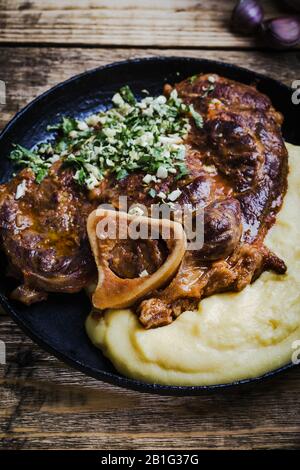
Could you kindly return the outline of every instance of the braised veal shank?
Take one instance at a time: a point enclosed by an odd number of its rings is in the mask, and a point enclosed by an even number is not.
[[[287,152],[281,133],[282,115],[273,108],[269,98],[251,87],[214,75],[199,75],[186,80],[175,86],[184,103],[192,104],[203,117],[203,127],[198,129],[191,119],[191,130],[186,140],[186,162],[190,173],[178,181],[171,175],[154,185],[156,192],[169,193],[178,188],[181,192],[176,204],[204,208],[204,245],[199,251],[187,251],[176,275],[166,287],[152,292],[135,307],[141,322],[147,328],[166,325],[185,310],[197,308],[200,298],[224,291],[239,291],[254,280],[265,270],[273,270],[278,273],[285,273],[285,263],[264,246],[263,239],[274,221],[286,191],[288,166]],[[86,232],[86,221],[89,213],[100,203],[107,202],[119,209],[119,196],[127,195],[130,203],[141,203],[149,207],[154,201],[143,181],[144,173],[132,173],[120,181],[110,177],[105,178],[98,187],[88,193],[79,188],[73,180],[71,170],[56,162],[48,175],[38,186],[31,171],[26,168],[9,182],[0,187],[0,223],[1,245],[8,258],[9,273],[22,281],[12,296],[28,304],[46,298],[47,292],[76,292],[91,283],[95,276],[96,271]],[[149,253],[157,252],[159,256],[152,266],[146,243],[137,251],[129,243],[115,249],[115,259],[111,259],[111,267],[122,277],[136,275],[135,266],[152,271],[162,264],[165,255],[160,254],[157,247],[149,246]],[[16,199],[17,187],[25,180],[26,187],[25,195]],[[165,86],[165,93],[169,94],[173,87]]]

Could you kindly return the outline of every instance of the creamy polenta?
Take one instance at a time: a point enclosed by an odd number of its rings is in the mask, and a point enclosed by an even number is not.
[[[277,368],[291,361],[293,341],[300,340],[300,154],[300,148],[288,144],[290,173],[288,191],[276,222],[266,237],[265,244],[286,262],[288,270],[286,275],[278,275],[271,272],[264,272],[259,279],[239,293],[229,293],[213,295],[201,301],[198,311],[189,311],[184,313],[170,325],[155,329],[145,330],[140,324],[135,314],[130,310],[110,310],[101,318],[89,316],[86,323],[87,332],[94,345],[100,348],[122,374],[148,382],[170,385],[205,385],[229,382],[258,376],[266,372]]]

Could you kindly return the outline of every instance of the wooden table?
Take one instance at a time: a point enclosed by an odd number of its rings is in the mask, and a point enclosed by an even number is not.
[[[0,448],[15,449],[198,449],[297,448],[300,443],[300,369],[296,368],[249,389],[238,388],[212,394],[205,393],[200,397],[161,397],[128,391],[93,380],[68,367],[43,351],[29,340],[6,314],[0,315],[0,339],[7,343],[7,366],[0,366],[1,381],[0,394]],[[6,81],[7,101],[5,106],[0,106],[0,124],[1,128],[20,109],[36,96],[53,85],[73,75],[96,66],[127,58],[160,55],[173,55],[211,58],[239,64],[280,79],[288,84],[300,77],[300,51],[283,52],[266,50],[251,38],[232,34],[229,30],[228,23],[234,1],[164,0],[44,0],[0,0],[0,80]],[[264,1],[268,17],[278,13],[270,1]]]

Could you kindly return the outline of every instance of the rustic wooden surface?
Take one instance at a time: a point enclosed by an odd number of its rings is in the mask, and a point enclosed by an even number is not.
[[[255,40],[230,33],[228,22],[236,0],[92,0],[88,1],[78,0],[39,0],[35,1],[9,0],[1,0],[0,35],[0,40],[5,43],[58,44],[68,44],[116,46],[120,45],[127,46],[186,47],[211,47],[231,48],[242,47],[249,48],[257,45]],[[276,9],[270,0],[265,6],[266,14],[271,17],[276,13]]]
[[[239,388],[213,394],[205,393],[200,397],[160,397],[125,390],[93,380],[63,364],[43,351],[26,337],[6,314],[0,314],[0,340],[5,341],[7,350],[7,365],[0,368],[0,449],[75,449],[197,449],[300,448],[300,369],[296,368],[250,388]],[[0,128],[28,102],[47,88],[77,73],[115,60],[154,55],[173,55],[212,58],[242,65],[282,80],[288,84],[300,77],[300,51],[274,52],[265,50],[250,38],[233,35],[227,28],[233,1],[152,0],[84,1],[59,0],[36,1],[0,0],[0,80],[5,80],[7,91],[7,105],[0,105]],[[267,0],[265,5],[268,16],[276,11]]]

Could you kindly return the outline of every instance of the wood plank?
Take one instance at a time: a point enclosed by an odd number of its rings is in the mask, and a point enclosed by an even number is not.
[[[7,99],[6,105],[0,105],[0,128],[2,128],[14,114],[35,97],[52,86],[80,72],[115,61],[137,57],[154,56],[158,54],[156,49],[121,49],[91,48],[87,49],[71,48],[73,49],[52,47],[44,48],[20,47],[12,49],[8,47],[0,47],[0,79],[6,82]],[[266,53],[262,51],[258,52],[231,51],[183,50],[165,49],[160,51],[158,55],[171,56],[186,56],[219,60],[238,64],[268,75],[283,81],[289,85],[300,76],[300,51]]]
[[[0,42],[5,43],[62,44],[77,45],[133,46],[178,47],[197,48],[201,47],[216,48],[240,48],[263,47],[263,45],[254,38],[232,33],[229,27],[230,19],[235,0],[215,0],[211,1],[187,0],[98,0],[34,0],[30,1],[18,0],[0,0]],[[265,0],[264,5],[268,18],[279,13],[278,4],[269,0]]]
[[[37,448],[142,449],[162,449],[237,448],[241,449],[260,448],[298,448],[300,441],[300,416],[299,412],[300,368],[296,368],[274,378],[251,387],[232,389],[216,393],[203,393],[201,397],[162,397],[125,390],[99,382],[71,369],[38,348],[20,331],[8,317],[1,317],[0,322],[0,339],[5,339],[7,350],[7,366],[0,366],[0,400],[1,404],[0,421],[0,448]]]
[[[106,449],[168,449],[231,448],[236,449],[265,448],[299,448],[300,440],[299,398],[300,394],[300,367],[249,388],[238,388],[212,394],[205,393],[200,397],[158,397],[121,389],[95,380],[75,371],[43,351],[24,335],[9,317],[2,315],[0,319],[0,339],[5,341],[7,349],[7,366],[0,366],[0,448],[29,449],[59,448]],[[157,50],[89,48],[83,49],[76,48],[0,47],[0,79],[5,81],[7,86],[7,102],[0,110],[0,125],[3,126],[12,115],[37,95],[57,83],[79,72],[114,61],[128,58],[157,55]],[[160,55],[178,55],[218,59],[239,64],[280,79],[289,84],[300,76],[299,52],[265,54],[264,52],[183,50],[163,49]]]

